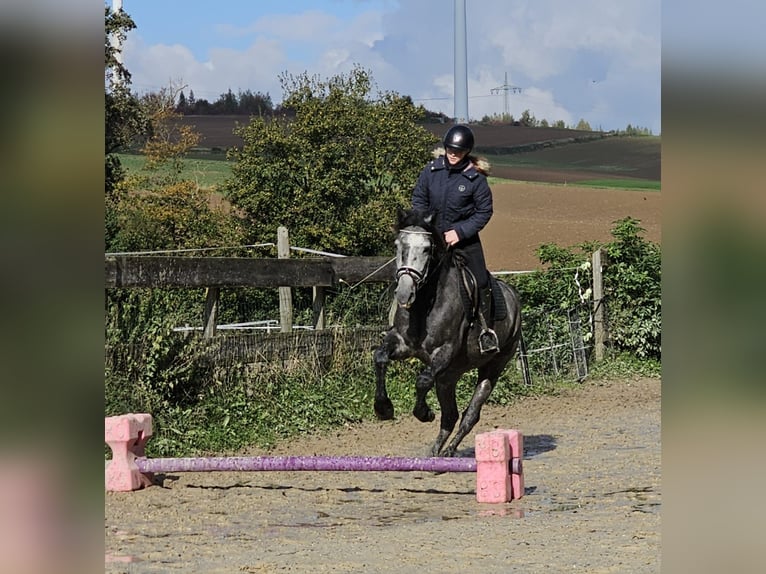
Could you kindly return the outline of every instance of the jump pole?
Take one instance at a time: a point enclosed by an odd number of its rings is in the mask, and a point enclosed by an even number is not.
[[[475,435],[475,458],[437,457],[411,458],[399,457],[345,456],[269,456],[247,457],[161,458],[153,459],[145,458],[145,446],[152,434],[152,419],[150,414],[127,414],[105,418],[105,441],[112,450],[112,459],[107,466],[105,480],[107,491],[132,491],[151,485],[153,473],[242,471],[255,472],[278,471],[303,471],[446,472],[475,472],[477,479],[476,499],[480,503],[503,503],[520,498],[524,492],[523,469],[523,434],[516,430],[496,430]]]

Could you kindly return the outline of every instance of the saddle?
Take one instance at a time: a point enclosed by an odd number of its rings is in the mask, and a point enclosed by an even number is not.
[[[478,315],[479,303],[479,298],[476,279],[474,275],[466,265],[462,258],[456,258],[456,266],[461,275],[462,280],[460,294],[467,320],[472,323]],[[506,318],[508,312],[505,300],[498,285],[499,281],[487,271],[489,278],[492,296],[491,312],[493,321],[501,321]]]

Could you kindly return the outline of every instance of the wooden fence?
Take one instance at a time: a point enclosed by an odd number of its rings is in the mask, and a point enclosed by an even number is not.
[[[216,334],[220,288],[235,287],[278,288],[280,292],[280,316],[281,332],[292,332],[292,287],[312,287],[313,326],[315,330],[325,329],[325,288],[343,284],[354,285],[360,282],[392,282],[395,277],[395,267],[393,259],[381,257],[321,257],[290,260],[288,239],[285,228],[279,228],[278,258],[200,257],[132,256],[106,256],[105,261],[105,286],[109,288],[170,287],[207,289],[203,324],[203,336],[208,339]]]
[[[105,257],[105,287],[110,288],[207,288],[203,321],[203,338],[210,339],[216,335],[220,289],[241,287],[272,288],[280,290],[280,329],[282,333],[293,333],[291,287],[312,287],[313,327],[315,331],[325,330],[325,289],[343,284],[354,285],[363,282],[389,283],[395,279],[395,262],[385,257],[349,257],[325,256],[308,258],[290,259],[286,233],[282,227],[278,235],[280,243],[277,258],[135,256],[125,255]],[[602,273],[602,253],[598,251],[592,254],[593,290],[592,322],[594,360],[603,359],[606,336],[603,300]]]

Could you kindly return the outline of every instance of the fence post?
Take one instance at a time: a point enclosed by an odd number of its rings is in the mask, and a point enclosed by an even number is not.
[[[313,286],[313,306],[314,328],[316,330],[323,330],[325,327],[325,289],[321,286]]]
[[[210,338],[214,337],[216,333],[217,317],[219,297],[219,287],[209,287],[207,290],[203,321],[203,338]]]
[[[279,286],[280,323],[282,332],[292,332],[292,307],[291,288],[288,286]],[[279,259],[284,259],[289,258],[290,254],[289,241],[289,236],[287,228],[279,226],[277,236],[277,250]]]
[[[604,319],[603,290],[602,261],[602,251],[598,249],[592,255],[593,291],[594,327],[594,353],[595,361],[601,361],[604,356],[604,344],[606,337],[606,332]]]

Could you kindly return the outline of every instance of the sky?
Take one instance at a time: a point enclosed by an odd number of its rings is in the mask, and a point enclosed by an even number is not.
[[[216,2],[182,2],[178,0],[123,0],[123,7],[138,27],[129,33],[123,48],[123,61],[132,75],[132,89],[140,94],[174,86],[188,86],[184,93],[213,102],[228,91],[269,94],[275,106],[285,97],[278,78],[282,73],[317,75],[324,79],[347,73],[356,65],[370,71],[379,91],[407,95],[430,110],[455,116],[453,83],[454,73],[454,2],[450,0],[292,0],[280,2],[245,0],[220,0]],[[471,122],[507,111],[518,119],[526,109],[538,120],[559,121],[573,127],[583,118],[594,129],[623,129],[629,125],[661,134],[661,0],[465,0],[467,25],[468,111]]]

